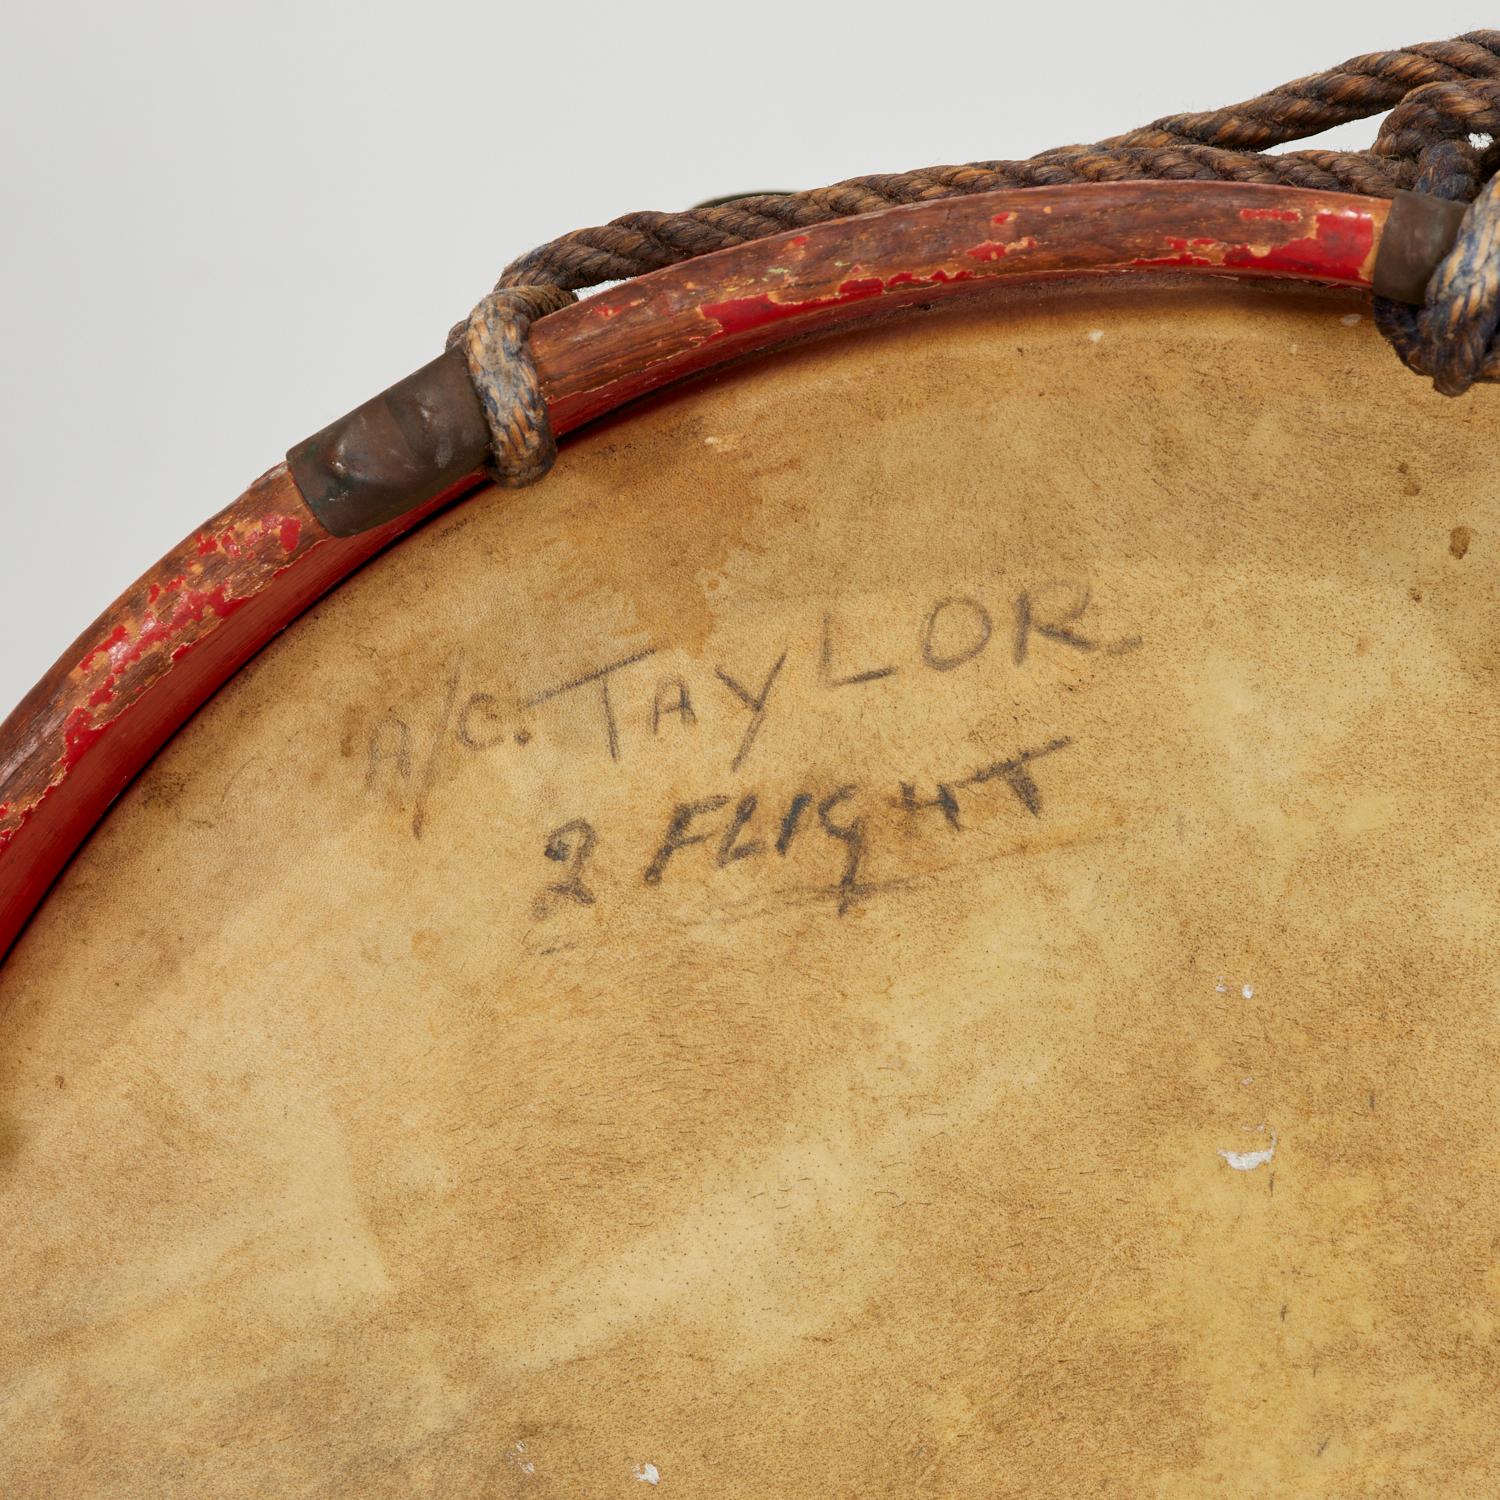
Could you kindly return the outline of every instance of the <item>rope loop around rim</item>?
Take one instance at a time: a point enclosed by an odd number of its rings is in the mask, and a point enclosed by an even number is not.
[[[1375,304],[1376,325],[1408,368],[1430,378],[1439,394],[1460,396],[1475,383],[1500,380],[1500,347],[1494,340],[1500,320],[1500,192],[1497,188],[1495,136],[1500,136],[1500,80],[1482,80],[1466,86],[1435,84],[1416,89],[1387,119],[1373,149],[1393,147],[1415,153],[1419,165],[1414,191],[1470,203],[1452,247],[1429,281],[1421,308],[1379,298]]]
[[[449,332],[448,348],[461,347],[490,432],[491,477],[503,487],[524,487],[543,477],[556,461],[556,443],[527,340],[532,322],[578,300],[572,290],[543,284],[497,288],[478,304],[468,319]]]
[[[568,233],[523,255],[507,266],[496,288],[449,337],[461,343],[491,431],[494,477],[507,486],[530,484],[548,471],[557,452],[526,341],[531,322],[571,302],[579,289],[636,276],[734,245],[883,208],[1010,187],[1150,179],[1261,182],[1390,198],[1403,189],[1471,203],[1454,247],[1430,280],[1422,309],[1376,298],[1375,322],[1404,362],[1446,395],[1459,395],[1476,381],[1500,380],[1500,199],[1494,185],[1500,145],[1500,30],[1477,30],[1449,40],[1366,54],[1221,110],[1171,115],[1096,144],[1062,146],[1023,160],[987,161],[860,177],[802,192],[751,195],[675,213],[639,212]],[[1370,149],[1271,151],[1276,147],[1389,110]]]

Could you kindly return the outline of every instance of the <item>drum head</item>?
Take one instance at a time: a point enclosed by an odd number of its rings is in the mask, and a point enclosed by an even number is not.
[[[65,876],[0,975],[1,1492],[19,1496],[757,1496],[1482,1494],[1497,1482],[1497,987],[1497,392],[1445,403],[1397,367],[1356,298],[1260,287],[1022,291],[768,358],[580,437],[540,488],[478,496],[368,567],[241,672],[143,774]]]

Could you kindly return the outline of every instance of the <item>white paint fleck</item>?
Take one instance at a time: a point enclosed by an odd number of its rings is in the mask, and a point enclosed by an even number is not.
[[[1240,1152],[1220,1150],[1218,1154],[1224,1159],[1230,1168],[1239,1171],[1250,1171],[1268,1163],[1274,1158],[1277,1144],[1276,1134],[1272,1131],[1270,1145],[1262,1150],[1247,1152]]]
[[[1228,986],[1224,978],[1220,977],[1216,985],[1216,993],[1222,994],[1227,993]]]
[[[646,1462],[635,1471],[634,1477],[637,1481],[657,1485],[660,1479],[660,1475],[656,1465]]]
[[[1254,1081],[1255,1081],[1253,1075],[1243,1077],[1240,1081],[1241,1085],[1247,1087],[1253,1085]]]
[[[717,436],[709,435],[703,439],[705,445],[714,446],[719,444],[720,440]]]
[[[1241,992],[1242,998],[1248,1001],[1254,997],[1254,991],[1251,985],[1246,984],[1242,986]]]
[[[1342,325],[1348,327],[1356,326],[1361,320],[1361,315],[1357,313],[1353,313],[1342,316],[1339,320]]]
[[[1094,329],[1089,332],[1088,337],[1091,342],[1097,344],[1103,340],[1105,332],[1101,329]]]

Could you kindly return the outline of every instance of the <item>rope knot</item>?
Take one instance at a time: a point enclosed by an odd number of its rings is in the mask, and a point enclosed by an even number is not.
[[[1476,382],[1500,379],[1500,347],[1495,337],[1500,321],[1500,178],[1492,177],[1465,213],[1454,244],[1429,281],[1421,308],[1379,299],[1376,304],[1376,323],[1409,369],[1430,377],[1437,392],[1450,396],[1462,395]]]
[[[449,332],[448,347],[461,347],[490,432],[491,476],[502,487],[523,487],[547,474],[556,459],[556,443],[527,340],[532,322],[576,301],[575,293],[552,285],[499,286],[479,303],[466,321]]]

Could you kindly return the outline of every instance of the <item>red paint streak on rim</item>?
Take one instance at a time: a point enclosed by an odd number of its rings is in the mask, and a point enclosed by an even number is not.
[[[599,383],[548,392],[549,408],[558,435],[575,430],[631,401],[734,358],[910,305],[980,292],[995,283],[1151,271],[1263,276],[1333,282],[1367,290],[1375,240],[1390,205],[1385,200],[1251,184],[1156,182],[1010,190],[902,207],[724,251],[611,288],[537,325],[558,335],[558,346],[582,344],[605,326],[643,345],[651,340],[653,321],[671,300],[666,288],[673,277],[691,278],[696,295],[695,326],[656,360]],[[900,218],[911,228],[910,260],[892,271],[888,253],[878,279],[862,249],[859,226]],[[835,235],[849,256],[841,283],[813,285],[797,278],[806,258]],[[1230,243],[1202,234],[1205,206],[1218,198],[1217,222],[1255,212],[1265,227],[1264,241],[1236,235]],[[1162,254],[1124,240],[1122,216],[1145,206],[1163,227]],[[982,232],[998,220],[1022,231],[1015,240],[1000,242]],[[544,389],[550,380],[545,341],[533,345]],[[966,250],[1005,243],[1005,255],[978,260]],[[1321,214],[1326,220],[1314,232],[1275,243]],[[1059,266],[1055,248],[1060,242],[1076,253],[1075,263]]]
[[[841,282],[832,296],[789,301],[778,300],[772,293],[761,293],[751,297],[704,304],[701,310],[703,317],[716,326],[714,337],[739,337],[789,319],[801,321],[822,313],[842,310],[855,303],[901,291],[933,290],[975,280],[974,274],[961,269],[950,271],[938,268],[929,273],[899,272],[885,278],[854,278]]]
[[[1088,234],[1045,206],[1079,189],[1013,190],[892,210],[727,250],[611,289],[537,324],[532,341],[555,429],[560,436],[636,398],[746,353],[886,310],[1019,280],[1161,268],[1321,280],[1367,289],[1377,231],[1389,206],[1379,200],[1236,184],[1100,184],[1085,191]],[[283,467],[246,493],[263,495],[263,508],[253,525],[218,516],[171,553],[173,577],[128,591],[117,612],[144,621],[137,635],[120,623],[65,666],[76,697],[58,725],[50,782],[26,806],[0,804],[0,944],[2,956],[61,868],[122,789],[190,715],[271,638],[335,585],[405,532],[481,483],[476,473],[411,514],[361,538],[333,539],[312,518]],[[667,355],[595,388],[558,392],[548,388],[547,350],[618,324],[624,340],[672,308],[693,314],[694,331]],[[907,265],[882,275],[862,273],[856,261],[837,285],[802,296],[777,277],[813,246],[858,242],[862,227],[878,219],[901,224],[914,249]],[[213,552],[239,558],[270,537],[287,560],[243,596],[191,586],[187,578]],[[1222,242],[1191,233],[1191,222],[1215,196],[1239,195],[1239,219],[1268,226],[1305,224],[1314,204],[1313,232],[1278,243]],[[1158,218],[1188,231],[1160,239],[1169,255],[1110,255],[1107,230],[1111,207],[1149,200]],[[167,652],[169,664],[130,701],[116,705],[127,669],[155,647]],[[1079,249],[1078,264],[1037,267],[1038,258],[1070,231]],[[1030,232],[1002,245],[972,232],[1017,223]],[[109,664],[99,681],[89,678],[101,653]],[[12,747],[0,729],[0,766]]]
[[[95,656],[102,652],[106,651],[125,640],[127,636],[126,626],[122,623],[117,625],[108,637],[89,650],[80,661],[78,665],[80,671],[86,671],[90,667]]]
[[[1229,268],[1263,273],[1320,274],[1332,280],[1354,280],[1370,257],[1374,246],[1374,226],[1366,215],[1346,211],[1324,212],[1316,214],[1316,228],[1313,235],[1260,250],[1253,246],[1232,246],[1225,251],[1224,265]]]
[[[788,319],[796,319],[881,295],[887,288],[879,278],[854,278],[841,282],[832,296],[789,302],[776,301],[769,293],[704,305],[702,311],[705,318],[716,324],[720,335],[734,337]]]
[[[1132,258],[1131,265],[1136,268],[1173,267],[1220,269],[1225,263],[1221,255],[1217,260],[1211,252],[1228,250],[1223,242],[1209,237],[1198,236],[1192,237],[1166,236],[1163,241],[1175,253],[1165,256]]]
[[[217,534],[207,531],[198,532],[196,552],[200,557],[220,552],[237,559],[244,556],[267,537],[274,535],[283,552],[289,555],[296,551],[303,523],[300,518],[272,512],[248,528],[227,527]]]
[[[163,641],[190,622],[212,621],[212,630],[171,648],[171,665],[141,696],[111,716],[96,719],[87,708],[107,705],[115,698],[117,668],[145,647],[121,624],[82,655],[75,670],[86,671],[102,653],[111,654],[110,672],[82,704],[71,709],[60,727],[54,777],[11,826],[0,830],[0,952],[3,956],[64,865],[126,785],[188,718],[265,644],[338,583],[408,529],[458,497],[458,487],[434,499],[417,514],[353,539],[328,538],[313,518],[285,514],[301,500],[283,467],[266,479],[279,504],[266,519],[281,541],[304,545],[256,594],[230,598],[220,588],[204,591],[185,590],[181,577],[144,592],[148,603],[182,595],[169,620],[145,627]],[[177,549],[185,558],[197,554],[198,534]],[[18,809],[7,802],[0,816],[13,816]]]
[[[1375,245],[1375,226],[1368,215],[1355,211],[1318,211],[1313,234],[1276,244],[1230,243],[1210,238],[1166,236],[1163,241],[1173,253],[1169,255],[1132,258],[1131,265],[1138,268],[1183,267],[1256,275],[1278,275],[1309,278],[1367,286],[1365,270]],[[1281,222],[1296,222],[1301,215],[1279,211],[1273,216]],[[1272,218],[1272,210],[1258,212],[1261,219]]]
[[[1003,242],[988,240],[964,252],[969,258],[982,261],[997,261],[1005,258],[1010,254],[1035,248],[1037,241],[1035,236],[1028,235],[1018,240],[1010,242]]]

